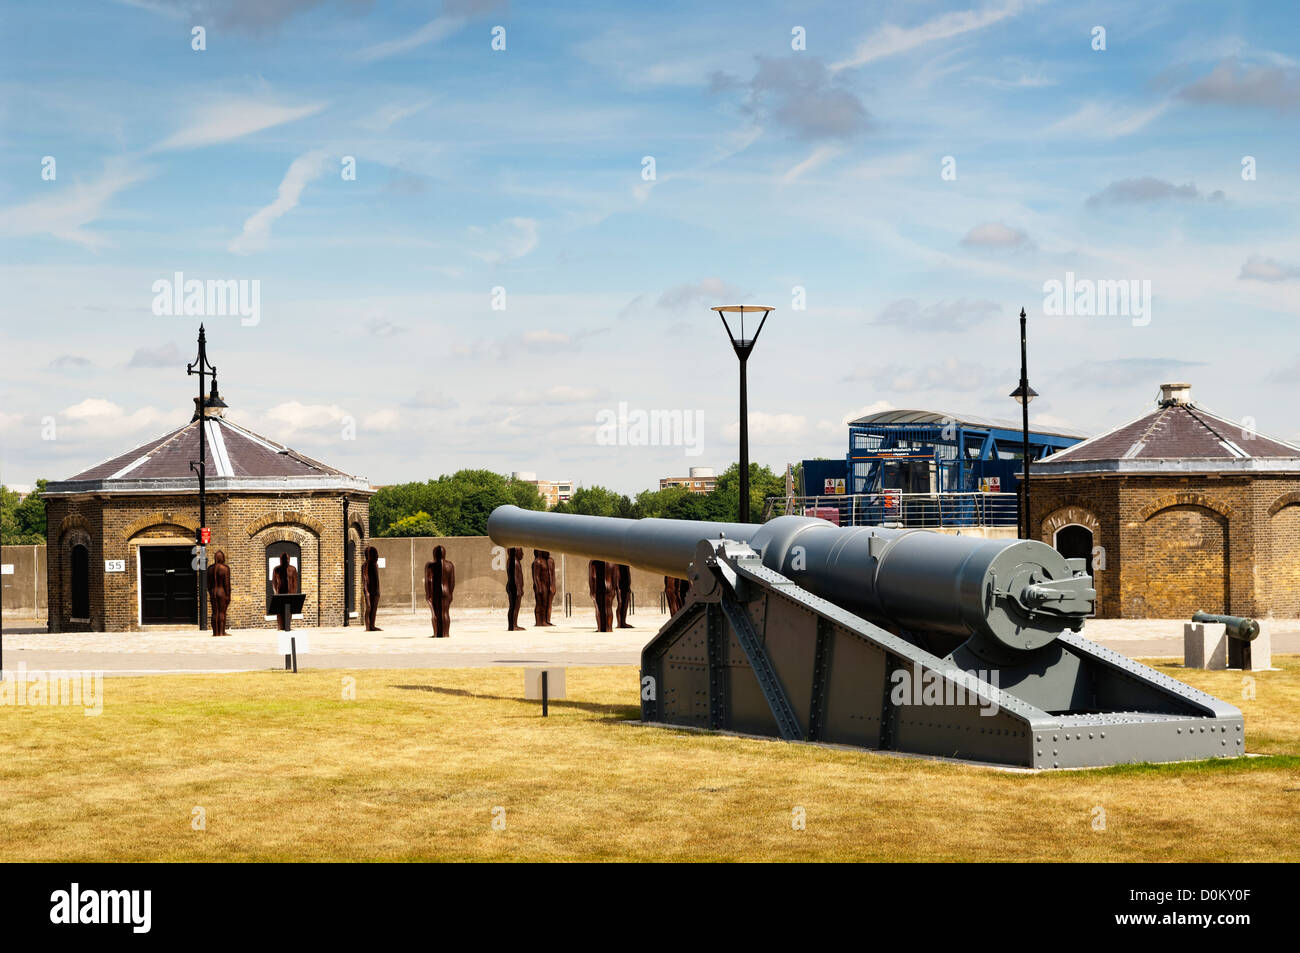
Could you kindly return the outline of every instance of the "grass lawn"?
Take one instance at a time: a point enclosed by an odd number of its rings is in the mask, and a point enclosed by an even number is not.
[[[832,860],[1300,860],[1300,656],[1277,658],[1284,671],[1254,674],[1255,699],[1243,699],[1243,674],[1157,667],[1244,709],[1248,750],[1275,757],[1030,775],[810,746],[626,725],[637,716],[637,672],[631,668],[570,668],[567,702],[554,702],[545,721],[536,702],[524,702],[520,669],[317,671],[105,679],[103,715],[87,718],[80,708],[0,707],[0,858],[11,860],[543,860],[547,859]],[[805,810],[806,830],[792,829],[795,807]],[[355,700],[344,700],[344,678],[355,678]],[[202,808],[205,830],[193,830],[194,808]],[[493,829],[496,808],[504,809],[504,830]],[[1105,830],[1094,829],[1097,808],[1104,810]]]

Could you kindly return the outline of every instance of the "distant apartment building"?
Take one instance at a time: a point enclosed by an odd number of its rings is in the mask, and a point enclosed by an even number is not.
[[[683,487],[695,493],[705,494],[713,491],[716,487],[717,480],[713,468],[703,467],[691,467],[687,477],[666,477],[660,479],[659,486],[660,490],[672,487]]]
[[[566,503],[571,500],[573,493],[573,480],[562,480],[554,481],[538,479],[535,472],[523,471],[516,471],[511,474],[512,480],[529,483],[535,486],[545,501],[548,508],[553,508],[560,503]]]

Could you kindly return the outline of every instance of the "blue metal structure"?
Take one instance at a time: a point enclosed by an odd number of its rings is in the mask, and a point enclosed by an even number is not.
[[[1014,500],[1019,487],[1022,452],[1022,430],[1016,423],[979,417],[918,410],[889,410],[860,418],[849,423],[849,449],[843,461],[811,460],[802,463],[803,491],[804,496],[886,495],[893,492],[915,500],[922,493],[942,500],[944,494],[1001,493]],[[1081,441],[1084,436],[1053,428],[1037,428],[1029,433],[1030,460],[1039,461]],[[954,497],[954,505],[969,505]],[[957,513],[956,525],[965,522]]]
[[[978,492],[1016,492],[1020,467],[1022,427],[1007,421],[918,410],[890,410],[859,418],[849,424],[849,448],[846,461],[851,493],[869,493],[892,489],[908,493]],[[1029,432],[1030,458],[1035,462],[1085,439],[1081,435],[1050,428],[1038,428]],[[997,489],[990,489],[990,480],[997,480]]]

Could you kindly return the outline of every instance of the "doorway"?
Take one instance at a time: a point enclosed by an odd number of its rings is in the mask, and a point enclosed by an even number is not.
[[[1082,525],[1072,524],[1061,528],[1056,532],[1054,541],[1056,550],[1067,558],[1085,558],[1088,575],[1093,576],[1093,561],[1094,539],[1092,531]]]
[[[349,617],[356,614],[356,577],[355,572],[357,543],[353,540],[348,540],[345,551],[344,583],[345,589],[345,611]]]
[[[72,547],[70,557],[70,591],[71,599],[70,614],[72,619],[89,621],[90,609],[89,570],[89,552],[85,545],[77,544]]]
[[[191,546],[141,546],[139,550],[140,566],[141,624],[198,625],[197,574],[193,568]]]
[[[272,573],[279,564],[281,554],[287,554],[289,558],[289,564],[299,571],[299,591],[302,585],[301,572],[301,547],[297,543],[290,541],[282,541],[269,544],[266,548],[265,555],[267,568],[266,573],[266,613],[268,618],[273,618],[273,612],[271,604],[271,598],[273,594],[272,581]],[[299,614],[294,618],[302,618]]]

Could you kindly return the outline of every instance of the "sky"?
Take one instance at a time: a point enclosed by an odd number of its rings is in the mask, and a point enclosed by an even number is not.
[[[636,492],[697,465],[723,469],[737,458],[737,362],[712,305],[755,304],[773,308],[748,365],[752,460],[772,466],[846,453],[848,419],[889,407],[1016,418],[1020,308],[1028,312],[1031,421],[1092,435],[1149,409],[1162,381],[1187,380],[1201,405],[1278,438],[1300,441],[1300,231],[1300,8],[1294,2],[955,2],[631,4],[257,0],[9,1],[0,16],[0,479],[11,487],[65,478],[188,422],[197,382],[184,374],[202,321],[230,419],[380,485],[480,467]],[[611,431],[609,420],[656,412],[702,423],[699,433]],[[171,308],[176,273],[199,285],[190,310]],[[206,294],[242,282],[244,311]]]

